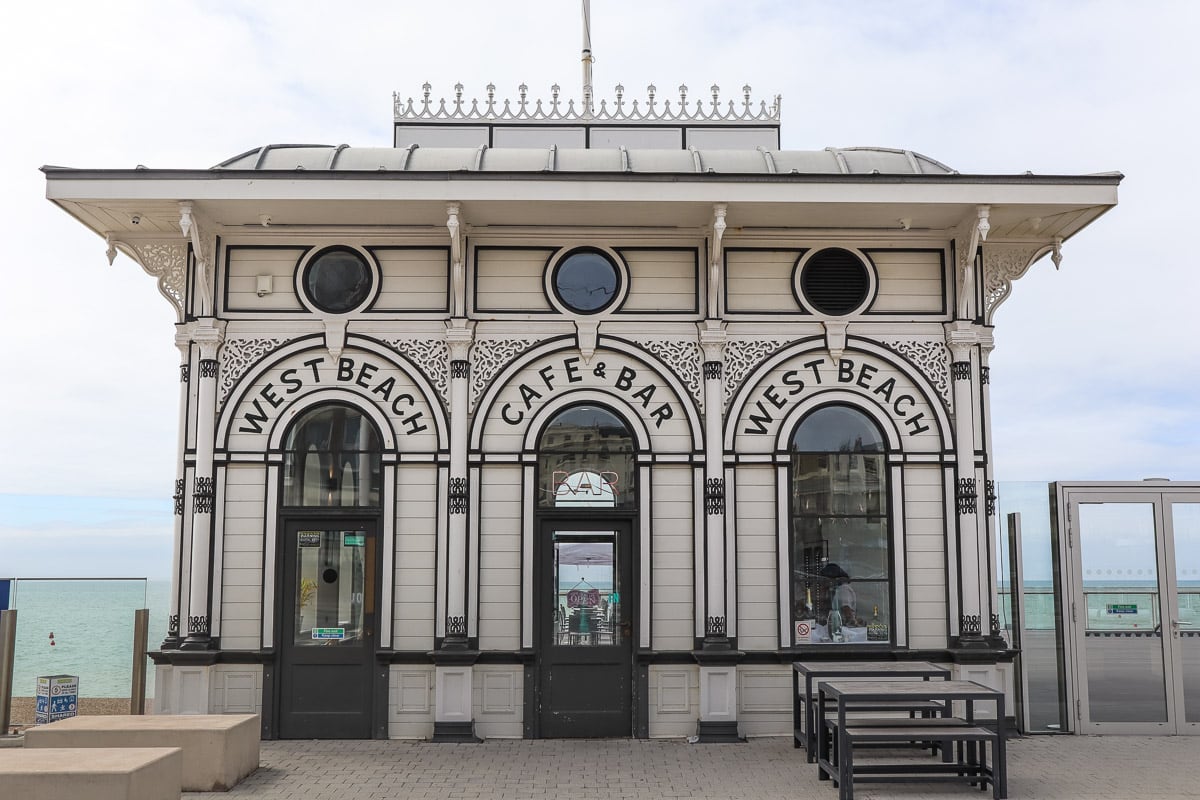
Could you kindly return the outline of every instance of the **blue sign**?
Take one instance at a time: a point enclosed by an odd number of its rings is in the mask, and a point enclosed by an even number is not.
[[[0,579],[0,610],[7,610],[11,608],[11,591],[12,579]]]

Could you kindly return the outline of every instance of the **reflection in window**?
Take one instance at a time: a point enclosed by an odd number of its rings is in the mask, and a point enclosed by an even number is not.
[[[366,262],[358,252],[344,247],[331,247],[316,255],[305,268],[303,286],[306,296],[313,305],[326,312],[338,314],[349,312],[361,305],[367,300],[372,288],[372,273]]]
[[[552,614],[555,626],[553,644],[570,646],[591,646],[620,644],[622,636],[621,587],[618,581],[617,561],[618,557],[616,535],[610,532],[580,532],[558,531],[554,534],[554,568]]]
[[[374,539],[362,530],[302,530],[297,533],[295,570],[296,588],[293,643],[298,646],[360,645],[369,634],[364,624],[366,617],[373,614],[373,589]]]
[[[374,425],[357,410],[342,405],[320,407],[304,414],[291,429],[285,443],[284,477],[284,505],[310,507],[375,507],[380,505],[381,470],[380,441]]]
[[[585,314],[596,313],[606,308],[615,300],[620,284],[620,275],[615,265],[605,253],[588,248],[580,248],[566,255],[554,268],[553,279],[554,290],[560,302],[570,310]]]
[[[891,639],[891,586],[885,442],[877,426],[861,412],[843,405],[821,407],[804,418],[793,436],[791,466],[792,609],[796,644],[848,643],[889,643]]]
[[[539,490],[538,505],[542,508],[628,508],[635,502],[635,451],[633,438],[625,422],[609,410],[593,405],[582,405],[569,408],[556,416],[543,431],[539,445]]]

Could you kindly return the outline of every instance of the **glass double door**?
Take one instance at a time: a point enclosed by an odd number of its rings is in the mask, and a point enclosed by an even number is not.
[[[287,523],[284,527],[282,566],[281,615],[278,730],[280,738],[372,738],[373,664],[377,639],[377,542],[374,522],[315,520]]]
[[[574,518],[542,522],[535,589],[537,612],[538,736],[543,738],[602,737],[625,737],[633,734],[633,697],[632,570],[631,527],[628,521],[607,522]]]
[[[1077,726],[1080,733],[1163,734],[1200,733],[1200,493],[1139,491],[1124,493],[1065,489],[1068,513],[1069,605],[1064,609],[1073,657]]]

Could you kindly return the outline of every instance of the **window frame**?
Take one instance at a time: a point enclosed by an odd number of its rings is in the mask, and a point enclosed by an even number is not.
[[[534,511],[539,514],[572,514],[576,515],[611,514],[626,516],[639,509],[640,473],[637,457],[639,452],[638,438],[634,428],[623,414],[607,404],[596,401],[579,401],[557,409],[541,427],[535,439],[535,469],[534,474],[535,488]],[[543,505],[542,489],[544,485],[545,471],[544,460],[551,454],[544,450],[543,441],[556,421],[575,410],[586,407],[592,407],[610,415],[621,423],[628,440],[629,478],[635,481],[624,500],[611,506],[601,505],[558,505],[552,502]],[[574,452],[587,455],[591,450],[582,448]]]
[[[280,465],[280,507],[289,511],[321,512],[327,514],[361,514],[377,511],[383,507],[386,482],[385,465],[383,461],[384,437],[373,419],[366,412],[350,403],[336,401],[317,404],[305,409],[288,427],[281,444],[282,461]],[[289,503],[289,493],[299,493],[302,501],[304,489],[303,482],[304,474],[303,460],[310,452],[319,454],[323,459],[338,455],[337,463],[341,464],[347,455],[369,455],[374,459],[367,477],[377,477],[379,485],[368,485],[365,491],[368,498],[377,497],[377,502],[363,505]],[[308,419],[331,409],[340,409],[357,415],[362,423],[369,426],[375,440],[376,448],[372,450],[357,450],[341,448],[309,451],[296,449],[293,445],[298,432]],[[289,481],[288,468],[294,468],[296,475]]]
[[[890,456],[894,453],[886,431],[868,411],[852,403],[832,400],[807,409],[795,424],[786,440],[787,467],[784,471],[786,482],[787,515],[785,529],[788,573],[785,577],[787,606],[780,611],[789,620],[787,645],[793,648],[824,648],[834,646],[892,649],[901,646],[897,620],[898,585],[896,557],[897,549],[895,517],[897,495],[895,481],[900,477],[893,474]],[[798,567],[796,554],[797,521],[804,518],[879,519],[882,524],[884,550],[882,562],[887,570],[885,579],[870,579],[870,583],[887,583],[883,594],[887,599],[886,616],[881,620],[888,624],[888,639],[857,642],[797,642],[796,630],[798,601],[796,575]],[[828,408],[841,408],[853,412],[874,431],[880,446],[878,450],[854,450],[848,452],[880,457],[880,483],[879,494],[885,510],[881,515],[857,514],[801,514],[798,508],[795,486],[796,470],[795,455],[841,455],[846,451],[797,450],[794,443],[804,425],[817,413]],[[857,604],[860,619],[867,618],[866,609]],[[833,563],[825,553],[822,564]]]
[[[581,245],[562,249],[551,256],[544,271],[544,292],[552,308],[565,315],[586,318],[604,317],[617,311],[624,303],[628,295],[631,279],[628,267],[618,253],[606,247],[591,245]],[[573,256],[587,253],[597,255],[607,262],[613,270],[616,281],[612,297],[604,304],[594,310],[584,310],[575,307],[565,299],[559,291],[557,278],[561,269]]]
[[[382,275],[379,265],[371,253],[364,248],[354,245],[338,243],[311,248],[302,255],[296,266],[294,279],[297,296],[306,309],[314,314],[324,317],[339,318],[362,312],[370,308],[379,296],[382,286]],[[317,262],[324,256],[336,252],[346,253],[355,257],[366,267],[369,284],[363,300],[353,306],[340,311],[332,310],[321,305],[309,290],[308,283],[309,274]]]

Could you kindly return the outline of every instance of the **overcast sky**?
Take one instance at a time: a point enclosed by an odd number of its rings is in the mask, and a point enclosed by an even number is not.
[[[417,98],[425,80],[443,97],[461,80],[467,97],[482,97],[489,80],[508,98],[526,81],[533,97],[547,97],[556,81],[566,97],[579,97],[580,13],[575,0],[317,3],[108,1],[20,3],[8,8],[0,66],[0,94],[7,121],[0,136],[0,204],[7,227],[0,314],[0,575],[167,575],[179,357],[173,343],[173,311],[138,266],[123,256],[109,267],[103,241],[44,199],[43,164],[93,168],[203,168],[262,144],[292,142],[389,146],[392,91]],[[1061,273],[1046,259],[1033,268],[998,312],[992,380],[996,470],[1000,480],[1200,478],[1196,303],[1200,282],[1186,234],[1196,229],[1197,146],[1200,2],[802,2],[593,0],[592,29],[597,97],[611,97],[618,82],[631,100],[653,81],[661,99],[686,82],[694,98],[716,83],[728,97],[749,83],[757,99],[783,95],[783,148],[870,145],[914,149],[965,173],[1125,173],[1118,206],[1065,246]]]

